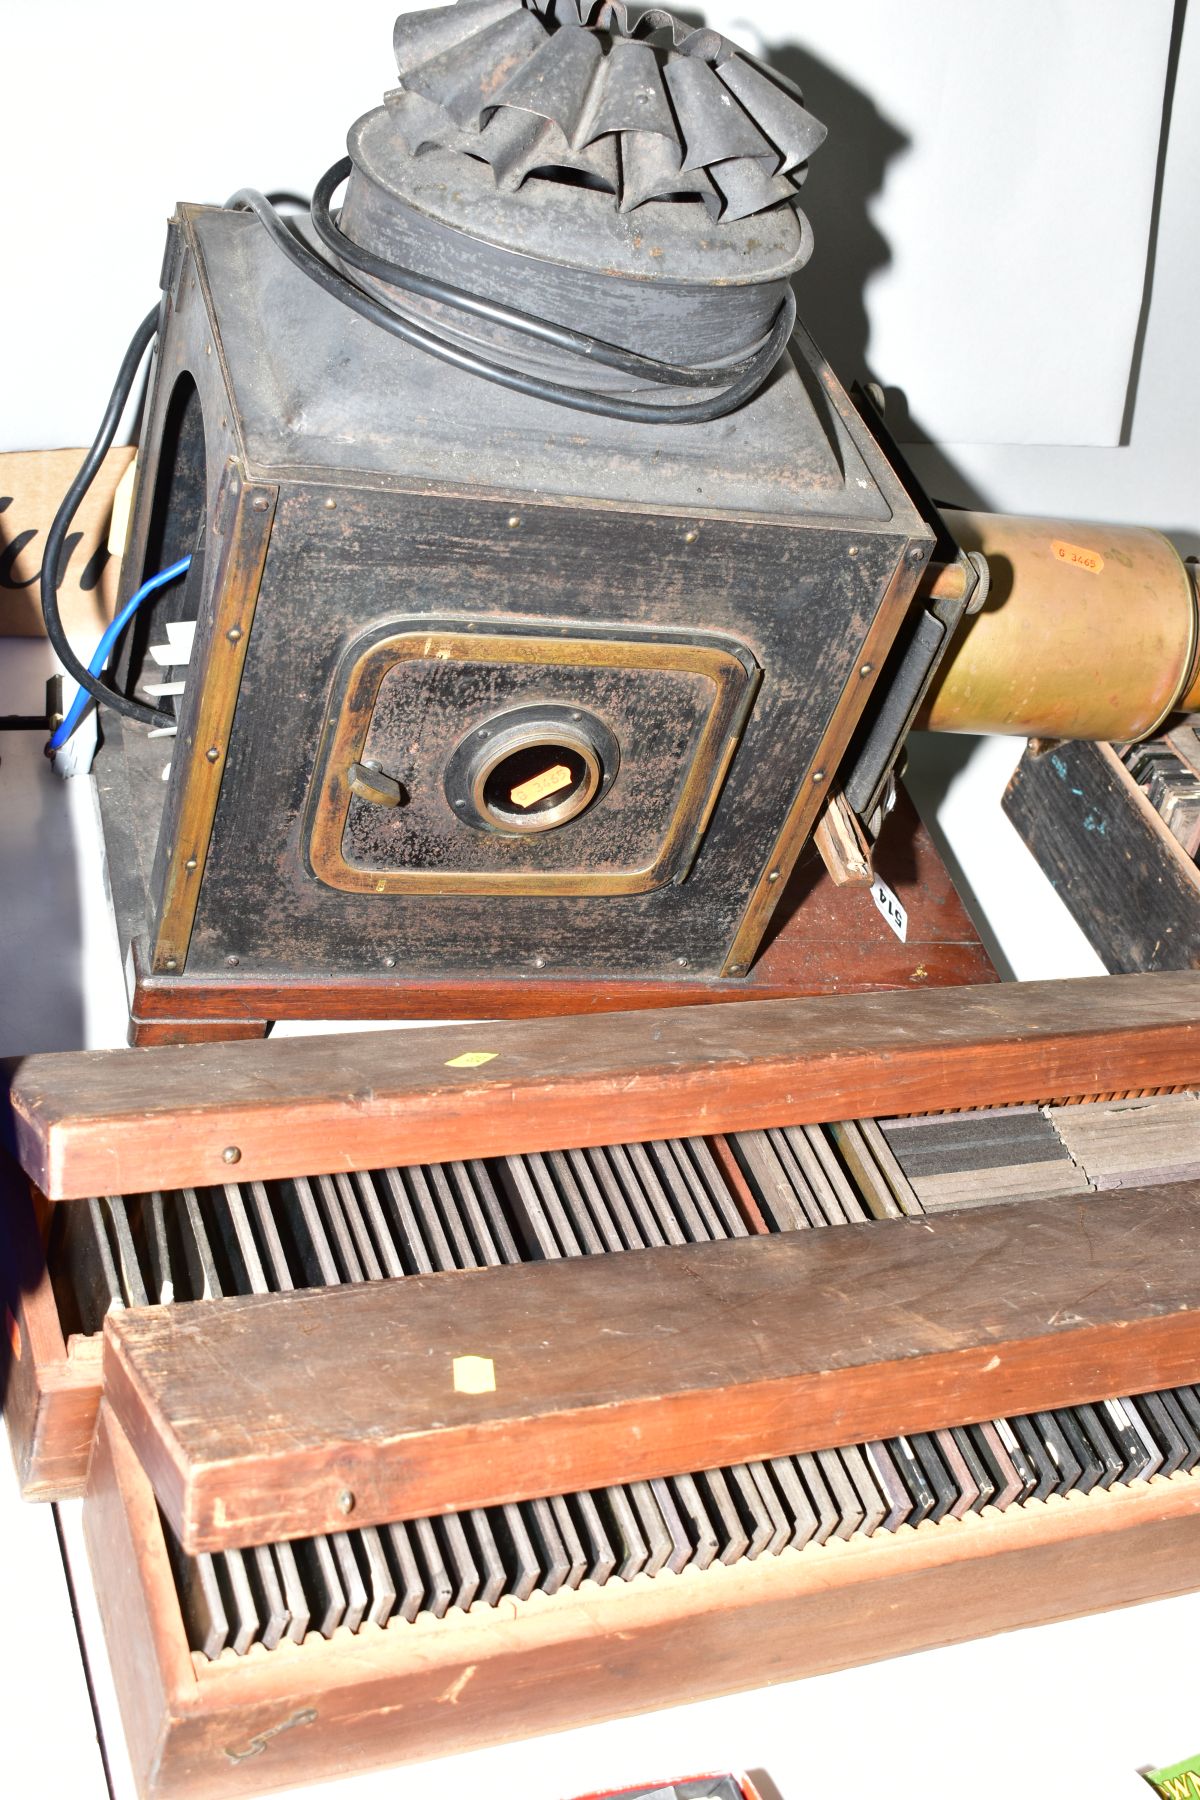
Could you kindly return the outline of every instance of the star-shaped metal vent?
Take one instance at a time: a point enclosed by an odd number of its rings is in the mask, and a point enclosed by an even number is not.
[[[488,164],[501,191],[515,191],[531,176],[555,178],[610,192],[623,212],[653,200],[700,198],[713,219],[735,220],[795,199],[809,158],[826,137],[826,128],[805,109],[796,93],[714,31],[690,29],[659,7],[632,17],[621,0],[457,0],[457,4],[399,16],[393,36],[401,86],[386,98],[404,143],[413,155],[432,147],[459,152]]]

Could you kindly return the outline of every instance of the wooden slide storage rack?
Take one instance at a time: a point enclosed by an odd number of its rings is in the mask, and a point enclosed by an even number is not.
[[[126,1313],[99,1338],[67,1338],[41,1249],[51,1208],[92,1195],[254,1180],[876,1116],[1173,1091],[1200,1086],[1200,977],[1178,974],[560,1020],[26,1060],[11,1076],[15,1148],[26,1175],[10,1168],[4,1217],[13,1241],[6,1412],[25,1491],[33,1498],[85,1491],[84,1525],[134,1770],[145,1795],[241,1794],[460,1750],[1200,1587],[1200,1475],[1179,1475],[759,1559],[509,1602],[208,1660],[189,1650],[159,1505],[186,1537],[211,1445],[188,1439],[169,1380],[158,1388],[145,1351],[167,1312],[187,1314],[200,1345],[246,1318],[271,1332],[300,1295]],[[794,1429],[797,1446],[853,1442],[885,1418],[897,1434],[1200,1379],[1200,1184],[1189,1182],[1026,1210],[1021,1219],[1066,1234],[1063,1266],[994,1305],[986,1260],[947,1296],[935,1230],[927,1290],[887,1293],[888,1248],[923,1223],[911,1219],[810,1234],[815,1281],[834,1253],[862,1271],[862,1302],[824,1342],[738,1348],[727,1383],[710,1371],[712,1434],[695,1452],[754,1454],[756,1431]],[[386,1519],[410,1472],[460,1466],[453,1452],[494,1427],[528,1447],[554,1442],[557,1474],[580,1486],[670,1466],[670,1416],[696,1386],[688,1368],[628,1382],[641,1447],[606,1442],[586,1403],[547,1388],[544,1370],[478,1401],[437,1442],[415,1431],[363,1486],[363,1524]],[[542,1285],[549,1336],[566,1328],[591,1264],[621,1263],[632,1304],[662,1278],[663,1258],[762,1257],[766,1242],[749,1240],[436,1277],[447,1311],[517,1275]],[[333,1525],[317,1516],[338,1456],[315,1447],[283,1465],[280,1536]],[[751,1372],[804,1403],[789,1426],[743,1405]],[[382,1282],[371,1299],[403,1321],[406,1282]],[[979,1245],[1004,1242],[1000,1208],[978,1212]],[[1084,1307],[1083,1258],[1091,1246],[1104,1278]],[[443,1510],[476,1503],[450,1476]],[[1145,1229],[1104,1235],[1132,1206]],[[174,1491],[161,1475],[173,1455],[182,1474]],[[1076,1278],[1077,1312],[1058,1304]],[[119,1361],[129,1380],[101,1389]],[[1071,1264],[1074,1220],[1086,1241]],[[291,1402],[267,1386],[264,1407]]]

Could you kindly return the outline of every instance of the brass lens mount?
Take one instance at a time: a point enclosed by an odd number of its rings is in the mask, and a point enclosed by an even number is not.
[[[610,788],[620,762],[618,744],[611,730],[592,713],[560,704],[537,703],[507,710],[471,730],[458,744],[446,766],[445,795],[456,816],[472,827],[503,835],[527,835],[557,828],[580,816]]]

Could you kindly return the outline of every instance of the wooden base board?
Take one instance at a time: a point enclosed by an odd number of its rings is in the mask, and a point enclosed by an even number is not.
[[[751,973],[744,979],[678,976],[651,980],[564,979],[534,976],[449,979],[406,971],[359,976],[272,977],[244,970],[215,976],[153,974],[150,969],[147,891],[162,790],[157,774],[161,753],[147,763],[144,743],[106,725],[108,740],[97,766],[97,785],[114,906],[126,969],[131,1016],[130,1041],[139,1046],[262,1036],[277,1019],[359,1020],[508,1018],[578,1014],[835,993],[866,993],[990,982],[998,977],[926,829],[903,791],[877,845],[876,869],[907,910],[907,938],[902,943],[878,910],[867,887],[835,887],[811,843],[800,859]]]
[[[1174,1477],[917,1527],[722,1567],[582,1587],[505,1606],[346,1632],[238,1659],[229,1651],[212,1664],[189,1652],[153,1491],[131,1448],[105,1406],[101,1413],[84,1512],[84,1529],[134,1771],[144,1800],[234,1796],[429,1758],[831,1670],[1002,1631],[1188,1591],[1200,1585],[1200,1475]]]

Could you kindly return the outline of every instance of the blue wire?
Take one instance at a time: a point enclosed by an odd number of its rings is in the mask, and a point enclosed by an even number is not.
[[[95,677],[99,676],[117,639],[144,600],[152,593],[183,575],[192,561],[190,554],[146,580],[107,627],[88,665],[89,673]],[[62,748],[75,731],[92,699],[85,689],[79,688],[67,714],[55,730],[48,746],[52,752]]]

